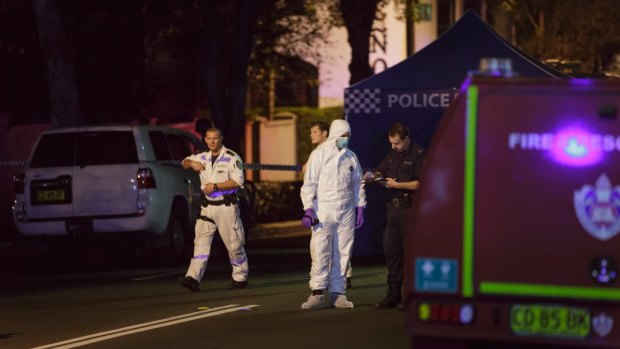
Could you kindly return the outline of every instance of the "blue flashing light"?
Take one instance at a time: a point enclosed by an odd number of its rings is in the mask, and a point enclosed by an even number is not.
[[[593,79],[585,78],[573,78],[569,80],[571,85],[583,86],[587,86],[592,85],[595,83]]]
[[[575,137],[573,138],[568,139],[568,144],[564,149],[567,155],[577,158],[580,158],[586,155],[587,155],[587,149],[584,145],[579,143],[579,139]]]
[[[598,139],[591,133],[577,127],[561,129],[555,136],[551,153],[554,160],[560,163],[571,166],[588,166],[598,163],[603,158],[603,151],[600,144],[600,139]]]

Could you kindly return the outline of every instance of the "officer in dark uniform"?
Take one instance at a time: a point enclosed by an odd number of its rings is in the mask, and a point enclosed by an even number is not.
[[[413,197],[420,184],[419,180],[426,152],[424,148],[411,142],[408,129],[401,123],[394,123],[389,130],[389,140],[392,148],[377,168],[375,173],[368,172],[365,176],[365,180],[382,180],[387,189],[387,210],[386,214],[387,224],[384,234],[383,244],[388,272],[387,280],[388,288],[388,294],[383,300],[374,306],[378,309],[384,309],[400,307],[402,302],[401,293],[401,288],[403,281],[404,250],[407,227],[407,223],[410,217]]]

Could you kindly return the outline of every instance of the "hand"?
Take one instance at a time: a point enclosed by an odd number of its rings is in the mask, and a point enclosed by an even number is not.
[[[205,169],[202,163],[196,161],[192,161],[191,163],[191,167],[194,171],[198,172],[206,170]]]
[[[305,210],[304,215],[301,221],[302,226],[309,228],[314,225],[318,223],[318,219],[313,209],[309,209]]]
[[[212,193],[214,191],[214,187],[213,183],[207,183],[202,189],[203,192],[208,195]]]
[[[398,182],[393,178],[387,178],[386,187],[389,188],[399,188],[400,183]]]
[[[368,171],[364,174],[363,179],[365,181],[369,181],[375,178],[375,174],[373,173],[374,172]]]
[[[364,208],[362,207],[356,207],[356,222],[355,229],[360,229],[364,222]]]

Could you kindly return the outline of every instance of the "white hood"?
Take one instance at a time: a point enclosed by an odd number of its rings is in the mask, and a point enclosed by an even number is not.
[[[340,137],[347,132],[351,135],[351,129],[349,124],[346,120],[339,119],[332,121],[329,132],[329,136],[325,143],[335,144],[336,139]]]

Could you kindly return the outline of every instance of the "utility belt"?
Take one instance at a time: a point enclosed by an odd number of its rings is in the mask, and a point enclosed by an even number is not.
[[[408,193],[403,193],[402,195],[390,198],[387,202],[386,205],[388,207],[396,207],[403,208],[407,209],[411,207],[412,203],[412,195]]]
[[[221,200],[210,200],[205,196],[204,195],[201,199],[201,203],[202,207],[213,206],[218,206],[223,205],[227,206],[234,205],[238,204],[239,200],[239,199],[236,194],[231,194],[229,195],[223,195],[223,199]]]

